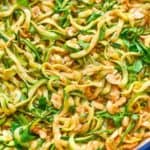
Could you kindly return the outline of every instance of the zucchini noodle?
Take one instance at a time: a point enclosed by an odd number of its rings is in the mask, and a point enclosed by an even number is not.
[[[0,3],[0,150],[95,150],[129,150],[136,149],[142,141],[150,138],[150,17],[149,13],[150,7],[150,0],[42,0],[1,0]]]

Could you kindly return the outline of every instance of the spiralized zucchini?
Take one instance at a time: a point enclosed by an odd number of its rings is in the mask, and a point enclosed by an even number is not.
[[[150,0],[42,0],[1,0],[0,3],[0,150],[104,150],[128,150],[135,149],[141,142],[150,137],[150,17],[149,13],[150,9]]]

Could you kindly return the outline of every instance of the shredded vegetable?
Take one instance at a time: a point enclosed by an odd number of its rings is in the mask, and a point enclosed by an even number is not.
[[[141,142],[150,137],[150,14],[150,0],[44,0],[1,0],[0,3],[0,150],[130,150],[135,149]]]

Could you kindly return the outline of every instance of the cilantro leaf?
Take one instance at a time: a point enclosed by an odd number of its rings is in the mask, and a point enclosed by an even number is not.
[[[145,46],[139,38],[141,34],[142,35],[144,31],[143,28],[138,28],[132,27],[134,28],[124,28],[120,35],[120,36],[123,40],[125,45],[126,45],[129,50],[129,51],[136,52],[140,53],[141,55],[141,57],[140,57],[143,62],[147,64],[150,64],[150,48]],[[140,62],[137,63],[140,64],[140,65],[139,69],[142,65],[140,63]],[[136,71],[138,71],[137,69]]]
[[[17,128],[20,126],[27,124],[28,122],[27,118],[22,114],[16,114],[18,115],[14,115],[13,119],[14,117],[14,120],[11,125],[11,130],[12,132]]]
[[[42,96],[39,98],[39,108],[43,110],[46,109],[47,104],[46,99],[46,97]]]
[[[143,32],[144,31],[143,28],[139,28],[134,27],[130,28],[124,28],[123,31],[122,30],[120,37],[121,35],[121,38],[128,40],[133,40],[138,38]]]
[[[16,129],[21,125],[17,122],[12,122],[11,127],[11,131],[14,132],[15,130]]]
[[[13,134],[15,145],[16,146],[18,147],[16,148],[24,148],[28,145],[30,144],[28,142],[33,140],[37,137],[31,133],[28,125],[23,126],[25,125],[22,126],[18,126],[14,131]],[[17,131],[17,135],[16,137],[16,133]],[[18,137],[19,135],[19,139]]]
[[[114,123],[115,126],[118,127],[121,125],[122,120],[126,114],[124,112],[113,114],[115,115],[109,114],[109,113],[105,111],[102,111],[97,113],[99,117],[105,118],[108,119],[112,119]]]
[[[128,67],[128,70],[132,72],[137,73],[141,71],[143,67],[143,64],[141,60],[138,60],[134,62],[134,64]]]
[[[131,83],[137,80],[137,74],[135,73],[129,73],[129,78],[128,76],[129,80],[128,83]]]
[[[70,11],[68,10],[67,10],[63,12],[64,15],[59,17],[59,23],[61,27],[65,28],[69,26],[70,24],[70,22],[68,16],[70,15]]]
[[[32,140],[36,137],[30,132],[29,127],[27,127],[23,130],[22,130],[21,134],[21,138],[22,142],[27,142]]]
[[[60,0],[55,0],[56,4],[56,6],[61,7],[62,6],[62,2],[64,1]]]
[[[141,41],[137,40],[129,42],[129,45],[126,47],[128,47],[130,51],[137,52],[139,52],[141,55],[141,59],[144,63],[149,64],[150,64],[150,48],[146,47]]]

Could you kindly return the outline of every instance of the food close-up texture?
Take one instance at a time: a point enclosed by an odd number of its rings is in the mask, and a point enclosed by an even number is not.
[[[139,144],[150,137],[150,0],[0,0],[0,150],[135,150]]]

